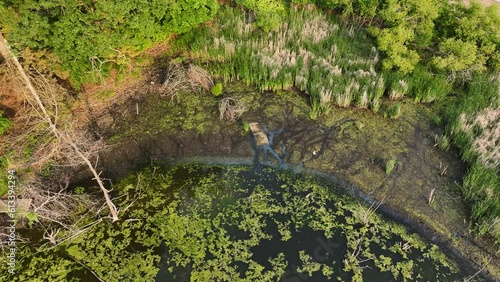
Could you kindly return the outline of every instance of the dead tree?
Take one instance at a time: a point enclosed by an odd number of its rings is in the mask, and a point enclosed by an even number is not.
[[[0,53],[7,62],[12,62],[16,68],[31,97],[35,100],[38,110],[42,112],[42,117],[49,127],[55,138],[60,142],[68,145],[81,160],[86,164],[93,175],[104,196],[106,204],[110,212],[111,216],[113,222],[119,220],[118,211],[111,199],[108,191],[104,186],[99,174],[93,164],[80,148],[69,135],[58,128],[51,115],[45,106],[39,94],[33,85],[31,80],[15,56],[10,50],[2,34],[0,32]]]

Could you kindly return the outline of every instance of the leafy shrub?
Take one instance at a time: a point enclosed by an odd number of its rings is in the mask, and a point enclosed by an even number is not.
[[[27,47],[37,50],[43,50],[55,53],[60,60],[58,65],[69,71],[70,77],[75,85],[108,74],[112,66],[128,64],[130,57],[159,41],[164,40],[167,35],[175,33],[182,33],[188,31],[198,24],[211,19],[216,13],[218,6],[216,0],[174,1],[167,3],[158,0],[147,2],[136,0],[126,0],[124,1],[68,1],[60,2],[14,1],[4,2],[0,7],[0,25],[14,48],[20,50]]]
[[[236,0],[237,3],[249,9],[255,13],[256,17],[256,25],[262,29],[267,32],[277,28],[281,23],[285,14],[285,7],[283,2],[279,0]]]
[[[217,83],[211,88],[211,92],[215,97],[216,95],[216,97],[221,95],[223,91],[223,87],[222,83]]]

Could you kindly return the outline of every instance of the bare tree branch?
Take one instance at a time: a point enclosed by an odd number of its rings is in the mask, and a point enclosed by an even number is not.
[[[63,133],[57,126],[57,116],[58,112],[57,101],[53,100],[55,109],[54,113],[49,112],[43,102],[39,93],[34,86],[31,79],[25,72],[23,68],[15,56],[10,51],[1,33],[0,36],[0,52],[5,59],[12,62],[17,69],[21,77],[23,82],[31,95],[31,97],[35,99],[37,107],[33,108],[40,110],[42,113],[43,120],[47,123],[55,138],[62,144],[68,144],[88,167],[92,173],[103,194],[110,212],[113,223],[119,219],[118,214],[118,210],[112,202],[110,198],[107,190],[104,186],[99,174],[89,159],[77,144],[73,140],[68,133]],[[49,93],[53,90],[48,88],[43,88],[46,85],[50,85],[47,83],[42,84],[42,88]],[[42,77],[42,81],[46,82],[45,78]]]

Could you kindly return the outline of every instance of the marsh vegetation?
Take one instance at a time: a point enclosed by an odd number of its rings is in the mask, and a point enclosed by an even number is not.
[[[87,281],[91,279],[111,281],[168,279],[208,281],[303,279],[359,280],[376,277],[381,280],[455,280],[463,276],[440,251],[396,223],[387,221],[374,211],[377,205],[367,206],[348,197],[329,184],[316,179],[269,168],[181,166],[165,170],[150,168],[123,180],[108,191],[101,177],[100,157],[122,143],[171,138],[180,156],[191,150],[176,137],[202,141],[196,152],[207,155],[206,142],[221,146],[229,153],[245,136],[256,119],[277,128],[286,124],[288,130],[269,151],[285,157],[277,159],[279,167],[285,162],[354,174],[350,179],[370,193],[391,184],[401,199],[398,207],[422,202],[432,210],[451,210],[453,221],[464,222],[443,227],[443,220],[411,207],[401,209],[415,219],[422,220],[452,244],[459,240],[477,251],[470,257],[480,270],[493,260],[490,270],[498,275],[498,252],[483,249],[500,245],[500,16],[494,5],[486,8],[475,2],[426,0],[380,1],[340,0],[239,0],[218,2],[213,0],[179,0],[166,5],[163,1],[68,1],[64,2],[30,1],[0,2],[0,141],[0,195],[6,196],[7,171],[16,170],[18,197],[32,200],[29,211],[18,211],[26,239],[19,246],[19,281]],[[434,165],[432,174],[444,179],[457,171],[441,160],[452,157],[458,150],[467,167],[461,179],[450,177],[461,194],[451,197],[449,184],[423,174],[405,178],[403,169]],[[84,161],[100,186],[100,195],[90,185],[69,190],[71,179]],[[334,240],[335,250],[316,255],[317,245]],[[353,164],[338,161],[356,151]],[[406,192],[414,184],[423,191]],[[108,214],[103,208],[102,195],[106,198]],[[434,115],[432,125],[427,114],[432,110]]]
[[[438,247],[425,241],[402,225],[389,221],[376,212],[377,204],[370,206],[346,195],[330,181],[266,167],[258,170],[252,167],[235,166],[178,165],[167,169],[149,168],[131,175],[112,188],[118,197],[117,204],[133,199],[135,205],[122,212],[120,221],[113,225],[97,225],[85,235],[53,247],[43,245],[35,256],[34,243],[23,247],[23,265],[13,281],[32,281],[43,278],[39,273],[46,273],[45,278],[53,281],[71,276],[74,281],[91,281],[96,276],[106,281],[153,281],[290,281],[310,279],[316,281],[362,281],[368,277],[373,281],[433,280],[454,281],[463,275],[454,263],[441,252]],[[29,270],[36,260],[38,269],[36,273]],[[54,271],[64,266],[68,269],[63,272]]]

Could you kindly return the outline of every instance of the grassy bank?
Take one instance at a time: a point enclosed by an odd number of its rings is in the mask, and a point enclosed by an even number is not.
[[[500,243],[500,177],[499,173],[500,161],[499,143],[500,135],[500,81],[498,76],[478,75],[468,86],[464,94],[459,97],[455,106],[449,108],[447,130],[456,146],[461,149],[463,160],[470,163],[469,171],[464,180],[462,191],[464,195],[472,204],[471,215],[474,220],[473,228],[481,234],[488,234],[493,235],[496,241]]]
[[[351,22],[341,21],[333,15],[325,13],[312,5],[306,6],[292,6],[288,15],[275,30],[266,32],[255,27],[248,19],[248,14],[240,8],[221,8],[215,25],[206,26],[183,35],[173,43],[172,53],[179,56],[179,50],[187,50],[187,56],[194,58],[214,75],[226,82],[237,79],[256,86],[263,90],[281,90],[295,87],[307,93],[310,98],[311,108],[310,117],[314,119],[320,114],[328,112],[332,106],[367,108],[375,112],[379,111],[383,96],[389,100],[397,100],[409,95],[417,101],[429,102],[447,95],[451,87],[443,76],[433,76],[424,66],[419,66],[412,75],[404,75],[382,70],[381,57],[375,42],[366,30]]]

